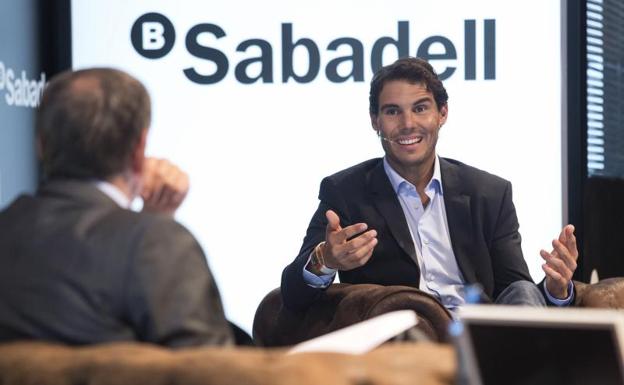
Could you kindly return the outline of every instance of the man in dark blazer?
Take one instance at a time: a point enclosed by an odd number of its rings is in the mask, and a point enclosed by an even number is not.
[[[37,116],[36,136],[44,179],[35,196],[23,195],[0,213],[0,341],[35,339],[80,344],[135,340],[173,347],[200,345],[224,345],[233,343],[232,331],[225,318],[219,293],[200,246],[191,233],[172,218],[188,191],[188,177],[169,162],[145,157],[146,136],[150,121],[150,98],[140,82],[123,72],[110,69],[90,69],[64,73],[54,78],[45,90]],[[129,210],[131,201],[139,194],[144,199],[143,212]]]
[[[563,306],[571,303],[574,290],[571,280],[578,254],[572,225],[564,227],[550,252],[541,250],[546,278],[538,286],[533,283],[522,254],[519,227],[512,199],[511,185],[508,181],[457,161],[438,157],[435,152],[439,130],[446,121],[448,112],[447,93],[431,66],[420,58],[405,58],[381,69],[372,79],[370,94],[370,118],[384,149],[385,157],[366,161],[323,179],[319,194],[320,204],[312,219],[299,254],[283,272],[281,290],[285,305],[294,310],[303,310],[317,299],[339,273],[341,282],[415,286],[432,294],[452,311],[467,302],[466,285],[479,284],[486,300],[498,303],[540,306],[548,304]]]

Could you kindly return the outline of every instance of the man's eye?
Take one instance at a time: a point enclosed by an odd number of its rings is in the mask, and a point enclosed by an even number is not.
[[[414,112],[423,112],[427,110],[427,107],[424,105],[418,105],[414,107]]]
[[[393,116],[398,114],[399,112],[399,110],[395,108],[388,108],[384,110],[385,115],[389,115]]]

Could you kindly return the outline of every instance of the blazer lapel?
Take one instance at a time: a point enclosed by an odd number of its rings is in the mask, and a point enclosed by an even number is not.
[[[467,283],[477,283],[475,270],[470,257],[473,253],[474,228],[472,222],[472,216],[470,203],[472,197],[462,191],[461,176],[457,167],[443,158],[439,158],[440,162],[444,199],[452,247],[459,267]]]
[[[375,166],[370,173],[368,181],[370,191],[373,193],[373,201],[378,211],[388,225],[393,236],[399,245],[403,250],[412,260],[418,266],[415,249],[406,219],[395,192],[385,172],[382,160]]]

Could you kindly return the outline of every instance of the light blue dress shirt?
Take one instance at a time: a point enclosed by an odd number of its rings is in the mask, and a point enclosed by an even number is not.
[[[438,298],[444,306],[451,310],[465,303],[464,292],[464,280],[457,264],[452,247],[446,214],[439,162],[436,156],[432,178],[426,186],[424,192],[429,197],[429,203],[424,207],[415,186],[399,175],[384,158],[384,169],[403,209],[414,244],[419,268],[421,273],[420,280],[420,289]]]

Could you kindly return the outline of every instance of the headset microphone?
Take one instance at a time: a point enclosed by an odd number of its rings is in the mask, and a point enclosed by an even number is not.
[[[395,141],[386,137],[382,134],[380,130],[377,130],[377,135],[380,139],[390,143],[394,143],[397,144],[399,143]]]

